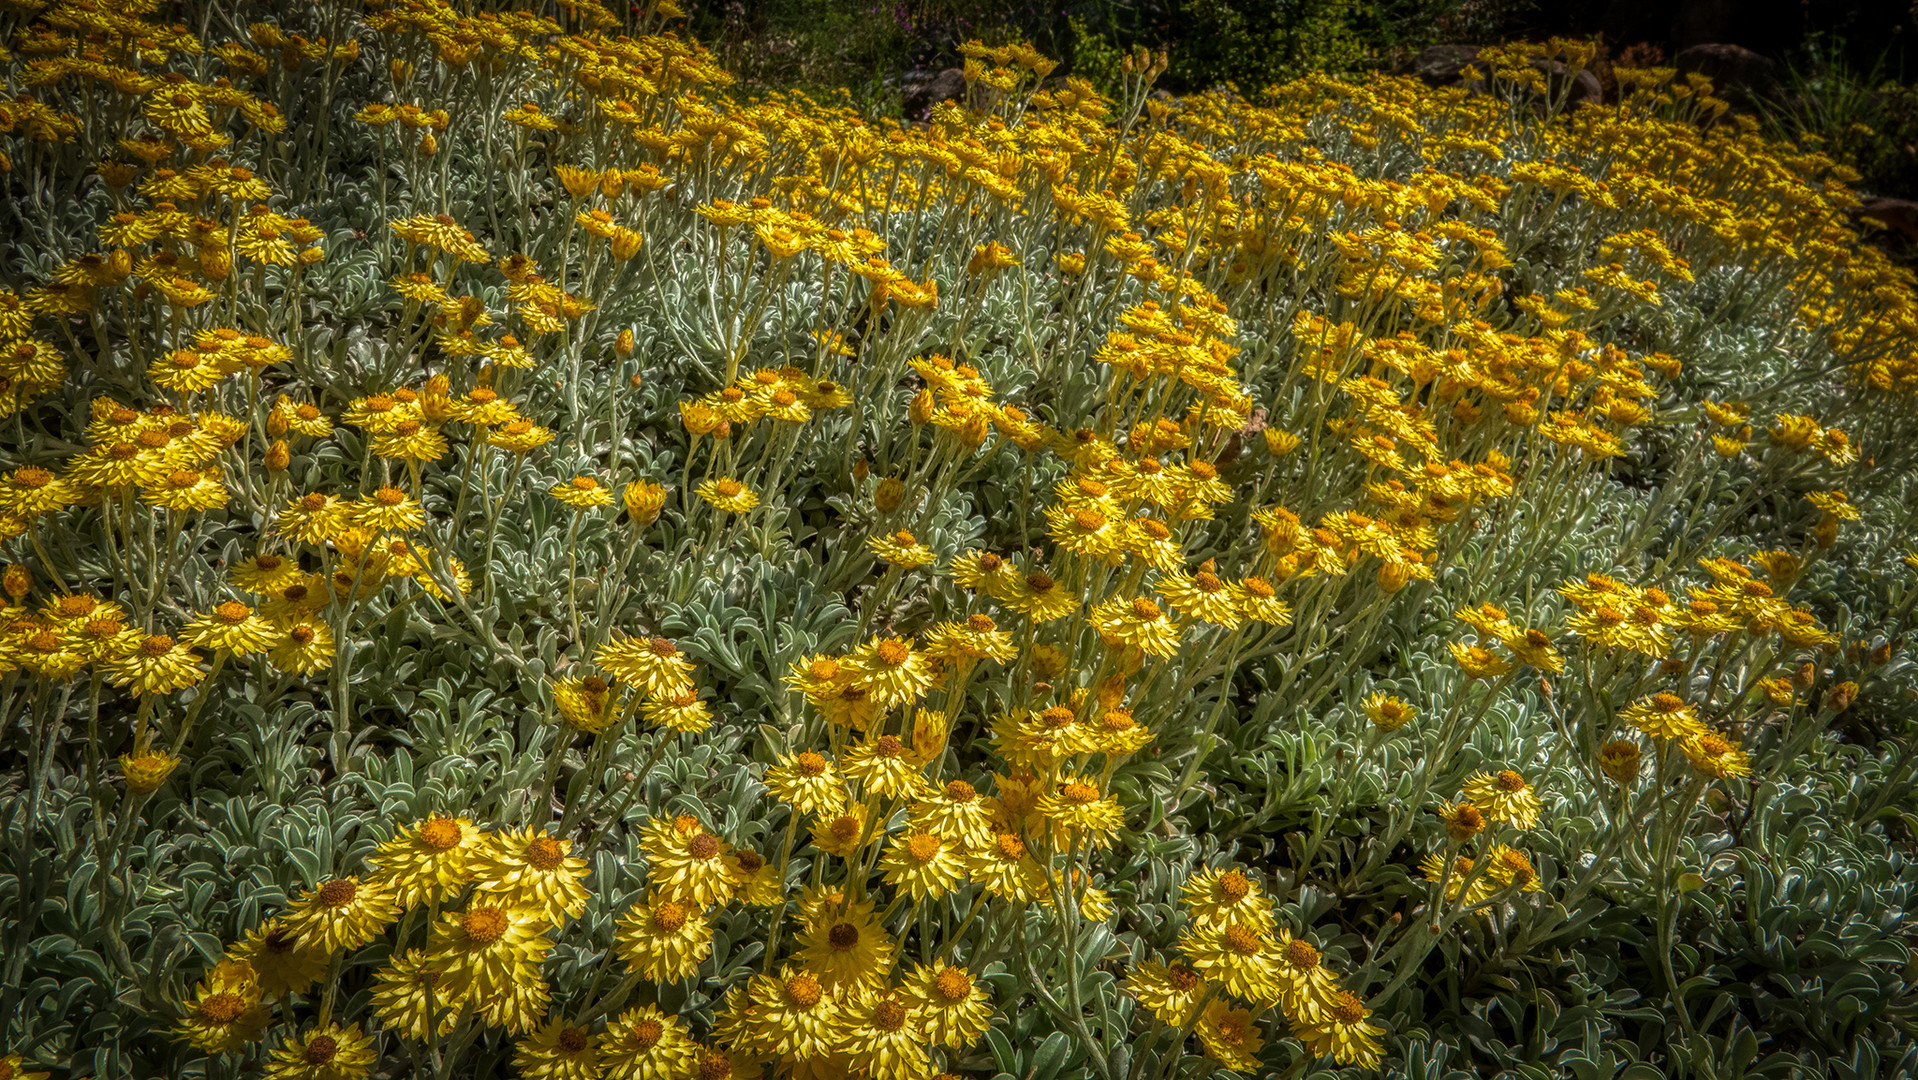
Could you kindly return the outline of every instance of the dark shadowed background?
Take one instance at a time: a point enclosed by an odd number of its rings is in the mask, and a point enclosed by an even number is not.
[[[1742,83],[1733,99],[1780,137],[1806,140],[1859,168],[1867,193],[1918,199],[1918,58],[1911,52],[1918,25],[1911,0],[1076,0],[694,0],[687,5],[691,32],[717,50],[751,93],[796,90],[837,98],[870,115],[912,117],[954,81],[934,85],[939,73],[961,63],[955,46],[972,37],[992,43],[1023,37],[1062,62],[1054,78],[1078,75],[1111,86],[1125,51],[1139,46],[1170,51],[1171,66],[1158,85],[1175,94],[1226,86],[1255,101],[1276,85],[1316,71],[1355,77],[1374,71],[1432,74],[1418,54],[1435,45],[1473,45],[1560,35],[1599,39],[1604,47],[1597,68],[1609,92],[1609,65],[1671,64]]]

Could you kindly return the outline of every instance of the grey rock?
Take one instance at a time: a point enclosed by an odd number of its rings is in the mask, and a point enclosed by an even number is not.
[[[1866,200],[1860,205],[1848,210],[1853,219],[1868,218],[1880,223],[1908,243],[1918,243],[1918,202],[1901,199],[1880,197]]]
[[[908,84],[904,97],[902,111],[908,121],[922,122],[928,119],[935,106],[944,101],[965,101],[967,85],[963,70],[958,68],[950,68],[941,71],[917,85]]]
[[[1726,43],[1708,43],[1687,47],[1674,56],[1673,65],[1680,74],[1697,73],[1712,81],[1716,95],[1730,102],[1736,107],[1748,109],[1778,86],[1778,67],[1771,59],[1744,47]]]

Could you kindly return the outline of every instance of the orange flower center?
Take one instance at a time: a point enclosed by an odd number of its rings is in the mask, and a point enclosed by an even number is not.
[[[491,906],[482,906],[467,911],[461,917],[461,926],[466,935],[474,941],[489,944],[503,938],[511,923],[504,910]]]
[[[587,1033],[583,1030],[575,1027],[565,1027],[560,1032],[557,1039],[558,1048],[565,1053],[576,1054],[586,1050],[588,1043]]]
[[[1074,781],[1063,784],[1060,789],[1060,795],[1068,803],[1081,806],[1090,804],[1097,801],[1099,797],[1097,789],[1091,785],[1080,782]]]
[[[314,1037],[308,1044],[302,1059],[307,1063],[313,1065],[322,1065],[332,1061],[338,1052],[338,1042],[330,1036],[322,1035]]]
[[[822,755],[807,750],[798,755],[795,764],[798,771],[802,774],[809,777],[817,777],[823,775],[828,767],[828,762]]]
[[[252,615],[252,609],[247,605],[238,601],[229,601],[218,606],[214,613],[217,620],[223,624],[230,626],[236,626],[243,622]]]
[[[884,735],[874,741],[874,750],[877,756],[888,758],[899,757],[904,751],[904,745],[898,737],[890,735]]]
[[[962,803],[968,803],[973,801],[977,795],[976,789],[969,783],[962,780],[955,780],[948,783],[945,788],[945,794],[952,801]]]
[[[1182,964],[1175,964],[1168,969],[1167,974],[1168,982],[1177,990],[1183,993],[1189,993],[1197,988],[1201,982],[1200,977],[1196,971]]]
[[[872,1016],[872,1024],[881,1030],[889,1032],[896,1031],[904,1026],[907,1016],[907,1011],[903,1004],[892,996],[886,996],[875,1005]]]
[[[860,940],[860,934],[858,928],[850,923],[842,922],[831,927],[828,934],[829,945],[835,950],[844,951],[855,948]]]
[[[634,1040],[642,1048],[650,1048],[660,1041],[664,1033],[664,1027],[659,1021],[651,1019],[642,1019],[634,1025],[631,1033]]]
[[[211,996],[200,1003],[197,1010],[203,1019],[214,1024],[229,1024],[238,1018],[245,1010],[245,1003],[240,996],[231,992],[221,992]]]
[[[1149,599],[1142,597],[1133,599],[1131,606],[1135,618],[1141,621],[1154,621],[1164,617],[1161,609]]]
[[[975,633],[988,633],[996,630],[996,623],[987,615],[982,613],[969,616],[967,623],[968,628]]]
[[[1349,1026],[1361,1023],[1367,1017],[1367,1012],[1361,1001],[1349,991],[1340,990],[1336,992],[1335,999],[1328,1011],[1340,1024]]]
[[[895,667],[907,662],[911,655],[910,647],[903,639],[893,638],[881,642],[877,647],[876,652],[879,659],[887,665]]]
[[[1526,782],[1520,773],[1509,770],[1499,772],[1496,777],[1496,786],[1502,791],[1509,793],[1515,793],[1525,790]]]
[[[793,1003],[804,1009],[809,1009],[817,1005],[822,998],[823,990],[819,982],[811,976],[802,974],[788,979],[785,984],[786,994]]]
[[[328,907],[337,907],[351,902],[357,896],[358,886],[355,880],[349,878],[330,880],[321,886],[317,898],[321,904]]]
[[[651,922],[654,929],[664,933],[676,933],[687,923],[688,913],[684,906],[674,901],[663,901],[653,909]]]
[[[933,980],[933,986],[940,998],[946,1002],[955,1004],[964,1001],[971,995],[973,988],[972,980],[962,969],[949,967],[940,972]]]
[[[1318,966],[1320,959],[1319,951],[1312,944],[1300,939],[1293,939],[1287,945],[1282,955],[1285,963],[1296,969],[1307,970]]]
[[[731,498],[740,494],[744,489],[742,484],[735,480],[729,479],[722,479],[715,484],[715,489],[720,496],[726,498]]]
[[[381,505],[389,507],[399,506],[405,499],[404,493],[398,489],[388,486],[383,486],[374,492],[374,500]]]
[[[940,854],[942,846],[938,837],[920,832],[910,837],[906,845],[908,854],[916,861],[922,863],[930,862]]]
[[[1251,892],[1251,883],[1241,871],[1234,869],[1228,871],[1219,878],[1218,883],[1219,892],[1229,902],[1237,902],[1245,898]]]
[[[172,650],[174,643],[172,639],[165,635],[155,635],[144,639],[138,649],[143,656],[150,658],[157,658],[164,655]]]
[[[551,837],[539,836],[529,842],[526,851],[527,861],[536,868],[542,870],[552,870],[558,868],[564,860],[564,849],[560,842]]]
[[[463,832],[460,825],[450,818],[436,816],[431,818],[421,827],[420,836],[423,843],[436,850],[443,851],[452,849],[460,843],[463,837]]]
[[[692,857],[702,860],[709,860],[718,855],[720,850],[720,843],[716,837],[709,833],[702,831],[690,840],[687,846],[687,851]]]
[[[1252,955],[1260,950],[1261,942],[1255,933],[1243,926],[1233,925],[1226,929],[1223,939],[1227,950],[1239,955]]]

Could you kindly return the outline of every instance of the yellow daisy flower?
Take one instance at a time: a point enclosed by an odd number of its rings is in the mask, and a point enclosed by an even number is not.
[[[735,478],[702,481],[694,491],[700,498],[720,511],[741,514],[751,511],[758,503],[758,495]]]
[[[368,864],[376,868],[372,878],[390,886],[402,908],[449,900],[473,878],[469,859],[487,840],[470,818],[433,815],[416,825],[403,827],[394,838],[381,845]]]
[[[554,486],[549,492],[553,497],[577,510],[583,510],[612,504],[614,494],[591,476],[580,475]]]
[[[345,1027],[330,1024],[311,1029],[302,1035],[289,1036],[280,1047],[273,1051],[265,1074],[269,1080],[363,1080],[378,1060],[378,1053],[369,1037],[361,1033],[357,1025]]]
[[[918,966],[907,976],[904,989],[907,999],[917,1006],[922,1022],[919,1034],[929,1043],[961,1051],[975,1044],[990,1025],[992,1010],[988,995],[967,970],[960,966]]]
[[[498,831],[487,835],[469,851],[466,869],[475,890],[475,903],[490,903],[538,912],[557,926],[568,916],[576,918],[583,914],[590,894],[582,882],[588,871],[586,860],[569,855],[567,844],[536,829]]]
[[[1477,807],[1487,820],[1496,823],[1509,823],[1523,829],[1536,826],[1540,805],[1536,793],[1519,773],[1506,769],[1494,775],[1482,772],[1474,774],[1461,788],[1461,797]]]
[[[528,1080],[599,1080],[601,1073],[600,1039],[583,1028],[571,1025],[561,1020],[552,1020],[532,1034],[519,1040],[516,1046],[513,1061],[520,1075]]]
[[[915,902],[944,895],[964,879],[965,865],[961,858],[963,851],[958,846],[935,833],[912,832],[896,839],[879,864],[887,884],[904,888]]]
[[[399,903],[388,885],[380,881],[346,877],[332,879],[310,891],[290,908],[283,917],[286,928],[302,946],[328,953],[359,947],[381,934],[399,913]]]
[[[632,972],[644,979],[655,982],[672,982],[694,975],[712,949],[712,929],[701,909],[656,895],[646,903],[635,904],[618,924],[616,942],[619,953]]]

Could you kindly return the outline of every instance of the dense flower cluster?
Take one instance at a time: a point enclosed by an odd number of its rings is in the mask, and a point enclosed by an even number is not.
[[[744,101],[666,1],[619,15],[591,0],[511,13],[408,0],[225,31],[167,23],[149,0],[17,3],[0,165],[48,221],[59,177],[94,176],[81,243],[48,242],[45,273],[0,291],[0,411],[22,431],[0,480],[0,673],[34,712],[28,783],[39,801],[64,728],[81,742],[91,878],[123,977],[141,815],[176,814],[222,751],[305,740],[378,797],[352,850],[332,836],[218,928],[227,951],[168,1003],[172,1037],[278,1080],[356,1080],[406,1061],[444,1077],[485,1049],[536,1080],[850,1076],[911,1080],[1008,1061],[1001,1032],[1042,1016],[1092,1076],[1189,1046],[1239,1074],[1396,1061],[1385,1016],[1437,949],[1550,938],[1553,915],[1600,897],[1653,910],[1667,976],[1689,846],[1756,770],[1770,775],[1821,736],[1892,658],[1891,634],[1795,593],[1913,466],[1918,320],[1911,275],[1856,239],[1843,166],[1763,139],[1694,78],[1620,68],[1621,102],[1566,111],[1566,73],[1592,60],[1575,42],[1486,50],[1472,90],[1305,79],[1255,107],[1230,96],[1149,97],[1164,57],[1130,56],[1117,102],[1025,45],[965,45],[969,103],[939,105],[926,126],[878,125],[798,96]],[[378,226],[359,235],[314,223],[330,153],[369,160]],[[1780,379],[1701,347],[1735,294],[1770,318],[1755,353],[1795,357]],[[1311,907],[1306,881],[1363,906],[1393,861],[1389,920]],[[1231,822],[1206,805],[1263,768],[1267,795]],[[475,686],[419,673],[449,651],[480,658]],[[1255,870],[1253,831],[1286,832],[1284,870]],[[1494,719],[1518,709],[1545,734],[1501,740]],[[472,723],[408,725],[429,707]]]

